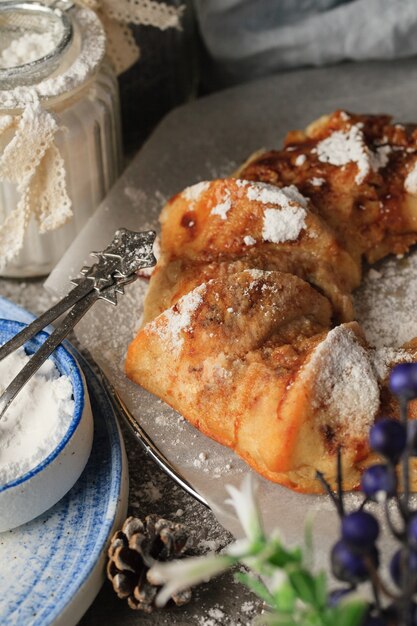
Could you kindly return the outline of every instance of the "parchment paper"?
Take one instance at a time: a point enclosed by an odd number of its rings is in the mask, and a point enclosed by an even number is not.
[[[306,70],[283,74],[216,94],[177,109],[165,119],[114,187],[105,201],[52,273],[46,285],[60,294],[69,289],[68,277],[76,275],[90,251],[103,248],[119,226],[138,230],[157,227],[158,214],[166,198],[194,182],[228,174],[254,150],[279,146],[287,130],[304,126],[317,117],[338,107],[359,112],[391,112],[398,121],[417,121],[417,60],[386,63],[346,64],[324,69]],[[123,374],[123,364],[126,348],[139,323],[146,283],[138,282],[131,286],[116,309],[105,303],[97,303],[76,330],[77,336],[103,369],[130,409],[159,447],[184,476],[211,504],[221,522],[238,537],[241,532],[238,523],[224,503],[226,483],[239,483],[247,467],[234,454],[200,434],[158,399],[128,381]],[[381,267],[382,277],[367,280],[357,296],[359,316],[372,340],[380,338],[395,345],[417,335],[417,294],[409,290],[409,282],[417,273],[417,256],[412,255],[408,261],[390,261]],[[259,478],[259,498],[267,529],[278,528],[286,542],[301,543],[307,512],[314,512],[318,563],[322,562],[338,528],[337,518],[327,498],[299,495]],[[394,298],[392,276],[401,276],[405,272],[401,287],[396,283]],[[375,322],[383,327],[380,334],[375,330]],[[349,495],[347,500],[356,500],[358,495]]]

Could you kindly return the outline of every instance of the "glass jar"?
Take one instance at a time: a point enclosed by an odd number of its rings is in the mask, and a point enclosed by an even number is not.
[[[38,219],[33,214],[29,216],[22,249],[0,271],[3,276],[18,277],[40,276],[48,274],[83,227],[100,203],[119,174],[122,162],[119,101],[117,79],[105,56],[105,36],[101,24],[93,11],[75,6],[66,12],[53,9],[55,16],[61,14],[70,25],[71,35],[66,45],[56,49],[54,63],[50,64],[51,54],[30,63],[13,68],[12,75],[7,78],[7,70],[0,70],[0,130],[3,121],[18,116],[12,130],[0,133],[0,162],[18,127],[18,120],[22,119],[26,107],[37,100],[42,110],[51,114],[58,127],[52,139],[63,160],[66,190],[72,206],[72,216],[65,224],[54,230],[40,234]],[[11,182],[0,178],[0,227],[16,208],[22,196],[22,190],[17,181]],[[34,144],[33,150],[41,149]]]

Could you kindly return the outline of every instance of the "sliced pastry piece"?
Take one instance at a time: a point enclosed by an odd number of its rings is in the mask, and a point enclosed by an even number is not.
[[[302,194],[311,199],[313,206],[337,234],[342,244],[357,261],[364,255],[372,263],[390,253],[402,254],[417,240],[417,129],[415,125],[404,126],[392,123],[392,118],[385,115],[354,115],[340,110],[321,118],[307,127],[306,131],[293,131],[288,134],[284,148],[255,155],[237,173],[237,177],[270,183],[282,187],[295,184]]]
[[[152,278],[145,306],[145,322],[152,319],[196,286],[213,278],[225,277],[248,268],[283,271],[297,275],[315,286],[332,301],[336,320],[352,320],[353,311],[350,293],[360,282],[359,266],[338,242],[333,232],[315,211],[310,201],[292,186],[279,189],[275,186],[233,179],[199,183],[185,190],[169,201],[161,213],[162,235],[162,253]]]
[[[128,349],[126,372],[131,379],[164,400],[204,433],[233,449],[255,469],[269,479],[298,491],[312,493],[322,491],[315,474],[320,469],[334,485],[337,447],[342,446],[346,489],[356,488],[359,480],[359,465],[368,455],[367,435],[379,407],[378,386],[359,327],[354,323],[339,326],[329,332],[332,311],[328,300],[303,280],[293,275],[276,271],[245,270],[234,274],[227,274],[198,286],[142,328]]]

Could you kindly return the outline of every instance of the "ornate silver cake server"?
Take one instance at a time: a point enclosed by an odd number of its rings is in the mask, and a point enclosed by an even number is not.
[[[156,235],[154,231],[136,232],[125,229],[118,229],[115,234],[112,241],[103,251],[90,253],[97,258],[97,262],[90,266],[83,267],[80,272],[81,276],[70,281],[76,285],[67,295],[0,348],[0,361],[21,346],[49,324],[69,310],[66,316],[50,335],[8,386],[0,397],[0,419],[11,403],[26,383],[46,360],[97,300],[101,299],[117,305],[118,296],[123,294],[125,286],[135,281],[138,277],[138,270],[155,265],[156,260],[153,254],[153,244]]]

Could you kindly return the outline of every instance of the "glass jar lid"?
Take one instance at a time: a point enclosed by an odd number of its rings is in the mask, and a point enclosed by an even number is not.
[[[92,10],[74,5],[66,0],[61,0],[49,6],[41,2],[20,2],[14,1],[0,2],[0,109],[24,109],[26,105],[39,100],[58,98],[77,89],[94,73],[104,58],[106,45],[105,33],[99,18]]]
[[[0,3],[0,90],[9,89],[19,85],[28,85],[40,82],[44,78],[52,74],[57,67],[61,56],[73,39],[73,25],[67,14],[54,4],[47,6],[38,2],[27,2],[7,1]],[[67,9],[71,8],[74,3],[67,3]]]

